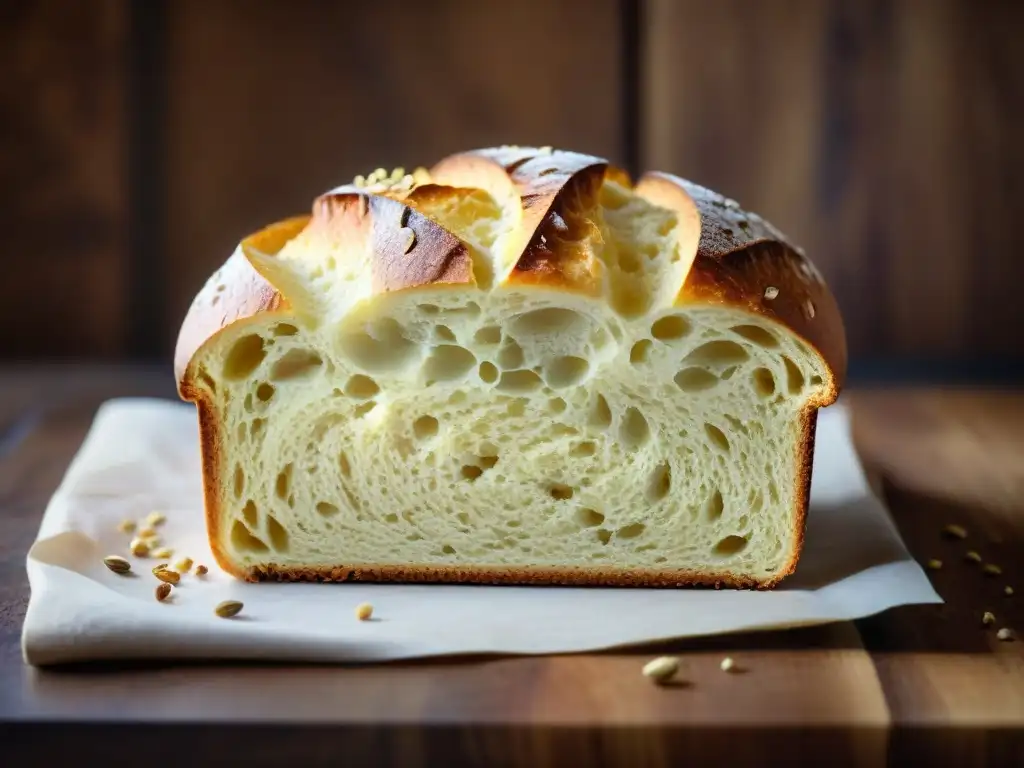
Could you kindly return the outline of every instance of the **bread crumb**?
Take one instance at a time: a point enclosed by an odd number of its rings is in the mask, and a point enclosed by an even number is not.
[[[368,603],[362,603],[357,606],[355,611],[357,619],[361,621],[365,621],[371,618],[373,611],[373,606]]]
[[[987,626],[995,623],[995,617],[993,613],[989,611],[984,611],[982,618],[982,623]]]
[[[930,559],[927,564],[927,567],[932,570],[938,570],[942,568],[943,564],[941,560],[937,559]]]
[[[652,660],[643,666],[642,671],[642,675],[660,684],[669,681],[677,673],[679,666],[679,661],[677,657],[663,656]]]
[[[1012,630],[1006,627],[999,629],[996,635],[997,639],[1001,641],[1010,641],[1014,639],[1014,635]]]
[[[944,534],[950,537],[958,539],[966,539],[968,535],[967,531],[963,526],[956,524],[948,524],[943,530]]]
[[[727,657],[722,660],[720,664],[720,668],[723,672],[727,672],[734,671],[736,667],[734,661],[731,657]]]

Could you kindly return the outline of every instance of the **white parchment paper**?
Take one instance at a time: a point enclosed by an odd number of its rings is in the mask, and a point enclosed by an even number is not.
[[[196,419],[192,406],[158,400],[126,399],[103,404],[83,445],[48,506],[27,563],[32,594],[22,634],[25,660],[34,665],[117,658],[255,659],[362,662],[469,653],[533,654],[579,652],[666,639],[817,624],[863,617],[898,605],[942,602],[918,564],[910,558],[885,509],[868,489],[850,438],[847,413],[840,404],[820,412],[805,550],[796,573],[774,591],[333,584],[244,584],[218,570],[210,554],[203,521]],[[168,518],[160,533],[175,550],[211,567],[204,581],[186,575],[169,603],[154,600],[153,560],[137,560],[133,577],[117,576],[101,563],[106,554],[126,554],[128,537],[115,529],[119,520],[140,518],[152,510],[162,510]],[[246,609],[234,620],[217,619],[212,608],[224,599],[242,600]],[[376,607],[373,621],[355,620],[354,607],[364,601]]]

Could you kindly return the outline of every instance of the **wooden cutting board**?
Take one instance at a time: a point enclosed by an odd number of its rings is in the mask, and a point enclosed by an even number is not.
[[[150,760],[254,766],[292,764],[439,766],[477,765],[549,767],[585,764],[632,766],[826,764],[1024,765],[1024,641],[999,642],[999,627],[1024,629],[1024,392],[926,389],[851,392],[857,446],[914,556],[944,562],[932,578],[946,605],[900,608],[870,619],[818,628],[681,642],[635,652],[540,658],[479,658],[360,667],[217,665],[124,665],[38,671],[22,664],[18,639],[28,593],[23,563],[45,504],[79,445],[99,401],[128,394],[174,396],[169,373],[145,368],[79,368],[0,370],[0,744],[17,766],[68,758],[84,764],[133,756]],[[681,657],[679,681],[659,688],[639,675],[643,663],[662,653]],[[970,549],[1003,568],[1000,576],[987,576],[964,556]],[[969,536],[963,541],[941,535],[950,522],[964,526]],[[728,655],[740,671],[724,674],[718,665]],[[982,625],[985,610],[997,616],[993,627]]]

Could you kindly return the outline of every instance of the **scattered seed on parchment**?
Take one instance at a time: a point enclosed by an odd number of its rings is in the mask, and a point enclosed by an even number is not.
[[[181,573],[187,573],[191,570],[193,562],[191,558],[185,557],[178,561],[175,565],[175,569]]]
[[[220,603],[215,607],[215,613],[218,617],[225,618],[230,618],[235,616],[243,609],[243,603],[239,601],[228,600]]]
[[[180,581],[181,576],[177,571],[166,569],[158,571],[154,571],[154,575],[163,582],[177,585]]]
[[[1002,570],[1000,566],[991,563],[987,563],[983,565],[982,569],[985,574],[991,576],[997,576],[1002,574]]]
[[[168,558],[172,557],[173,553],[173,549],[166,547],[160,547],[152,550],[152,556],[159,558]]]
[[[151,570],[154,575],[160,571],[166,570],[168,567],[168,563],[164,562],[153,567]]]
[[[208,572],[208,568],[202,564],[198,564],[195,569],[195,574],[197,577],[201,577],[205,576]]]
[[[659,684],[667,682],[677,673],[679,666],[679,661],[677,657],[663,656],[652,660],[643,666],[642,671],[643,676],[648,678]]]
[[[117,530],[122,533],[129,534],[133,533],[136,529],[136,525],[134,521],[128,520],[123,520],[117,525]]]
[[[148,526],[154,528],[162,524],[166,521],[166,516],[161,512],[157,511],[153,511],[146,517],[145,521]]]
[[[720,669],[724,672],[728,672],[735,671],[736,667],[734,660],[730,657],[726,657],[721,661],[720,665]]]
[[[138,536],[145,539],[152,538],[156,537],[158,535],[156,531],[151,525],[145,525],[140,527],[138,531]]]
[[[948,537],[959,539],[966,539],[968,534],[963,526],[956,524],[949,524],[944,527],[943,532]]]
[[[373,606],[368,603],[361,603],[356,608],[355,613],[358,620],[365,621],[371,618],[373,611]]]
[[[130,547],[131,554],[137,557],[146,557],[149,555],[150,547],[146,541],[136,538],[131,542]]]
[[[982,621],[983,625],[988,626],[994,624],[996,619],[994,614],[990,611],[985,611],[982,617]]]
[[[997,639],[1001,641],[1010,641],[1014,639],[1014,634],[1012,630],[1004,627],[998,630],[996,634]]]
[[[164,582],[158,585],[155,590],[155,594],[157,601],[163,602],[170,594],[172,590],[172,584]]]
[[[103,561],[106,567],[115,573],[122,575],[128,573],[131,569],[131,565],[129,561],[122,557],[115,555],[111,555],[104,558]]]

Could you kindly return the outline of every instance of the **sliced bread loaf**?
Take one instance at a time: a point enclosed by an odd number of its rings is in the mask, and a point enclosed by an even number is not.
[[[794,569],[800,552],[809,491],[816,411],[836,399],[846,371],[845,335],[836,303],[813,264],[766,222],[713,192],[667,174],[649,173],[636,184],[600,158],[547,149],[506,147],[458,154],[413,175],[376,173],[317,198],[311,215],[280,222],[246,239],[198,294],[182,326],[175,358],[180,394],[198,405],[209,537],[220,566],[242,578],[562,584],[772,586]]]

